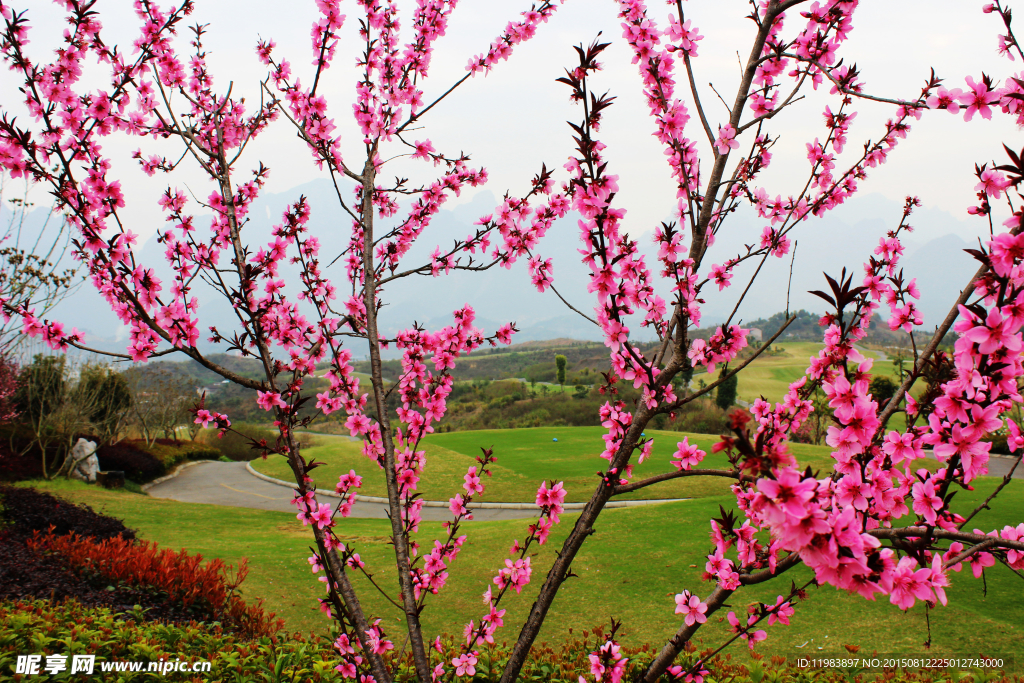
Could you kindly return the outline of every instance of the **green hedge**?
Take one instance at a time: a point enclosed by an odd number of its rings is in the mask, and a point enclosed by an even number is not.
[[[147,446],[144,441],[135,440],[131,444],[157,458],[163,465],[166,473],[179,464],[188,460],[218,460],[222,455],[221,451],[215,447],[199,441],[183,441],[175,443],[161,438],[151,445]]]
[[[330,637],[268,637],[247,641],[225,632],[217,625],[147,623],[141,610],[116,615],[106,608],[87,608],[74,601],[54,605],[47,601],[0,603],[0,681],[36,678],[13,675],[18,655],[65,655],[92,654],[97,657],[93,676],[108,682],[151,681],[162,677],[144,672],[101,673],[99,663],[115,661],[210,661],[209,674],[169,673],[161,678],[178,681],[275,682],[343,681],[333,668],[338,662]],[[917,670],[888,670],[884,672],[865,672],[836,669],[811,671],[797,669],[781,657],[756,657],[758,661],[742,663],[727,656],[710,658],[704,683],[936,683],[940,681],[971,683],[1020,683],[1022,678],[997,672]],[[590,682],[588,653],[606,639],[600,627],[555,646],[536,644],[519,680],[534,683],[577,683],[581,674]],[[497,681],[510,648],[505,644],[481,647],[474,677],[453,680],[489,683]],[[656,648],[646,645],[636,648],[622,648],[622,655],[630,659],[622,681],[633,681],[656,653]],[[446,669],[465,640],[446,636],[442,641]],[[395,680],[403,683],[415,679],[410,654],[407,648]],[[53,678],[80,680],[66,671]],[[432,665],[438,662],[438,654],[431,650]],[[393,665],[394,650],[385,657]],[[694,653],[683,654],[683,659],[693,659]]]
[[[201,432],[200,439],[210,448],[215,449],[221,454],[233,461],[249,461],[262,456],[261,450],[253,449],[249,439],[260,440],[265,440],[270,448],[276,447],[279,434],[278,429],[242,422],[232,424],[232,430],[221,434],[217,429],[205,429]]]
[[[74,601],[52,605],[48,601],[0,603],[0,681],[13,680],[18,655],[35,654],[46,655],[55,654],[68,656],[68,670],[52,678],[80,680],[81,675],[70,676],[71,654],[92,654],[97,657],[93,677],[104,682],[150,681],[162,677],[146,672],[103,673],[100,662],[125,661],[157,662],[162,661],[211,662],[210,673],[168,673],[164,678],[182,681],[324,681],[341,679],[334,671],[334,656],[326,640],[308,641],[296,638],[264,638],[246,641],[224,631],[218,625],[206,626],[193,623],[181,625],[147,622],[141,609],[118,616],[106,608],[87,608]]]

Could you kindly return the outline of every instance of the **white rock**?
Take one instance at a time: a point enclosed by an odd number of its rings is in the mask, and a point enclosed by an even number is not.
[[[96,454],[97,444],[84,438],[80,438],[71,451],[71,455],[72,463],[77,463],[71,472],[69,477],[91,483],[96,481],[96,474],[100,470],[98,458]]]

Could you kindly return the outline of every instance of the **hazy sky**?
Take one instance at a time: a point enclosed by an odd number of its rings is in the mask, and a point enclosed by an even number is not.
[[[616,3],[606,0],[568,0],[534,38],[488,75],[472,79],[425,119],[427,129],[410,135],[414,140],[429,137],[437,148],[451,154],[463,150],[491,173],[488,188],[498,197],[506,191],[522,194],[542,162],[559,169],[571,152],[572,138],[565,121],[579,119],[581,111],[569,103],[567,87],[554,82],[575,59],[571,45],[590,42],[600,30],[612,44],[604,61],[607,68],[592,84],[618,97],[599,136],[608,146],[609,171],[620,175],[617,203],[627,209],[627,227],[638,234],[647,232],[673,212],[674,189],[640,94],[640,80],[616,18]],[[981,13],[982,2],[970,0],[863,0],[854,20],[855,32],[839,54],[859,66],[869,92],[892,97],[914,97],[933,66],[950,87],[963,87],[965,75],[993,74],[1001,80],[1021,67],[996,54],[999,18]],[[862,189],[898,200],[910,193],[961,218],[974,198],[973,165],[1002,155],[1001,143],[1018,146],[1019,133],[1006,116],[969,122],[944,112],[927,112],[883,168],[874,170]],[[309,28],[317,12],[313,2],[198,0],[190,23],[210,24],[205,41],[217,85],[256,100],[264,71],[253,51],[258,37],[275,39],[279,56],[287,56],[305,82],[312,70]],[[690,1],[683,5],[704,36],[695,62],[696,78],[713,126],[725,120],[725,110],[707,84],[711,82],[731,103],[739,77],[737,51],[746,59],[754,25],[744,18],[750,6],[738,0]],[[462,0],[452,17],[447,36],[438,43],[426,88],[427,101],[463,75],[469,57],[482,51],[529,2]],[[770,172],[761,179],[772,195],[796,192],[806,177],[805,143],[824,133],[821,114],[827,99],[823,88],[771,123],[770,133],[781,136]],[[140,141],[108,139],[103,145],[115,155],[115,168],[131,200],[123,213],[134,230],[147,238],[163,222],[154,201],[169,182],[205,197],[211,189],[193,169],[174,177],[146,178],[127,157]],[[283,121],[248,150],[240,168],[252,168],[262,159],[272,170],[268,191],[280,192],[317,177],[319,171]],[[351,121],[358,8],[352,1],[341,2],[348,15],[336,65],[327,72],[325,94],[343,130],[351,131],[342,150],[354,161],[362,149]],[[48,55],[63,28],[56,4],[13,0],[15,9],[28,8],[34,29],[30,49],[36,58]],[[866,139],[877,139],[894,106],[864,102],[857,105],[858,114],[843,158],[852,159]],[[137,23],[127,1],[100,0],[96,6],[112,37],[127,45]],[[400,158],[386,167],[384,174],[426,178],[432,166]],[[15,83],[6,71],[0,78],[5,105],[11,104]],[[148,140],[143,143],[144,153],[178,150]],[[650,2],[656,17],[667,18],[668,7],[660,0]],[[687,127],[692,138],[704,139],[695,117]],[[793,15],[788,24],[790,36],[802,20]],[[465,195],[448,206],[468,200]]]

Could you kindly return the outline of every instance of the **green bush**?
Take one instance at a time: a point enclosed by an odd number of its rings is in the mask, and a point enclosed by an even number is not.
[[[266,637],[248,641],[222,630],[219,625],[167,624],[147,621],[142,608],[118,615],[107,608],[87,608],[73,601],[53,605],[48,601],[0,603],[0,621],[5,627],[0,633],[0,680],[10,680],[19,654],[66,655],[79,654],[96,655],[95,679],[121,682],[154,680],[154,674],[143,672],[101,673],[101,663],[115,660],[152,662],[178,660],[188,662],[211,661],[210,672],[196,675],[175,673],[174,680],[203,681],[236,681],[273,680],[332,681],[341,679],[333,670],[335,656],[328,641],[306,641],[299,638]]]
[[[141,608],[118,615],[105,608],[87,608],[74,601],[54,605],[48,601],[0,603],[0,621],[5,627],[0,633],[0,679],[9,680],[19,654],[61,655],[90,654],[97,656],[93,678],[122,683],[153,680],[160,677],[147,672],[104,674],[99,671],[102,662],[118,661],[155,662],[161,661],[210,662],[210,672],[196,675],[175,673],[172,680],[201,682],[300,681],[307,683],[344,680],[333,668],[340,661],[331,644],[336,632],[323,637],[277,636],[246,640],[226,632],[216,625],[165,624],[146,621]],[[708,656],[711,651],[684,653],[676,663],[685,666],[700,656],[707,657],[705,683],[931,683],[959,681],[966,683],[1020,683],[1021,678],[994,671],[987,672],[944,670],[889,670],[874,672],[838,668],[817,670],[799,669],[783,657],[754,654],[753,662],[740,662],[727,655]],[[518,680],[526,683],[577,683],[581,674],[591,681],[589,654],[607,640],[603,628],[570,635],[562,644],[539,643],[534,646]],[[496,683],[512,648],[503,643],[480,648],[473,683]],[[636,680],[659,649],[646,644],[638,647],[622,646],[621,653],[628,661],[623,681]],[[410,651],[406,648],[400,664],[395,668],[396,650],[389,651],[384,657],[399,683],[416,680]],[[441,636],[442,654],[429,650],[432,666],[441,659],[449,672],[451,659],[459,654],[465,639]]]
[[[203,443],[218,450],[223,455],[233,461],[249,461],[261,456],[262,452],[258,449],[253,449],[250,439],[257,441],[265,440],[269,447],[275,448],[279,434],[274,430],[261,426],[245,423],[232,423],[232,430],[220,435],[218,430],[212,429],[203,430],[200,437]]]
[[[564,385],[566,380],[566,374],[567,358],[563,355],[559,354],[555,356],[557,380],[560,385]]]
[[[495,409],[501,409],[523,399],[523,395],[517,392],[515,393],[509,394],[492,399],[487,406]]]
[[[677,431],[706,434],[720,434],[728,431],[728,420],[726,412],[713,403],[701,399],[697,399],[683,407],[676,415],[675,419],[671,421],[669,428]]]
[[[222,452],[217,448],[202,442],[194,441],[175,442],[167,439],[158,439],[148,447],[143,440],[136,440],[132,442],[135,447],[152,455],[158,459],[168,471],[185,460],[218,460]]]
[[[877,375],[871,381],[869,387],[869,391],[876,402],[881,406],[889,399],[893,397],[898,387],[894,381],[888,377],[883,375]]]
[[[554,362],[532,364],[523,369],[522,376],[529,381],[555,383],[557,376],[557,370]]]
[[[734,374],[730,376],[726,374],[729,371],[726,365],[722,370],[720,376],[725,378],[718,386],[715,401],[717,406],[723,410],[728,410],[731,406],[735,404],[737,393],[738,375]]]
[[[487,399],[492,399],[510,395],[518,394],[520,399],[529,392],[524,383],[518,380],[497,380],[499,381],[490,382],[483,386],[481,390],[482,396]]]
[[[1008,443],[1008,438],[1006,434],[1000,434],[999,433],[986,435],[982,440],[984,442],[988,442],[992,444],[990,453],[1000,455],[1009,455],[1011,454]]]
[[[253,448],[250,439],[258,442],[264,440],[270,449],[276,448],[279,434],[276,428],[240,422],[232,424],[231,429],[222,436],[214,429],[206,429],[201,432],[199,441],[211,454],[209,459],[221,459],[225,457],[232,461],[249,461],[262,456],[262,450]],[[315,436],[305,432],[296,432],[295,436],[301,447],[308,447],[315,445]]]

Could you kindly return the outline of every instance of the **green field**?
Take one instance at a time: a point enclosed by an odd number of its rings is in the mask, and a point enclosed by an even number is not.
[[[737,398],[751,403],[760,396],[771,401],[781,401],[787,392],[790,384],[804,376],[811,357],[816,356],[824,345],[816,342],[793,342],[777,341],[773,346],[784,351],[778,355],[762,355],[756,359],[738,375]],[[896,381],[898,373],[890,360],[879,361],[877,351],[861,350],[864,356],[875,360],[872,370],[873,375],[885,375]],[[712,378],[706,373],[694,374],[693,380],[695,388],[702,379],[707,385],[719,378],[717,370]]]
[[[607,466],[607,461],[599,457],[604,447],[602,427],[543,427],[530,429],[465,431],[429,435],[422,443],[428,460],[418,490],[429,500],[447,500],[462,490],[463,476],[484,448],[493,449],[498,462],[492,467],[493,477],[485,480],[486,489],[481,502],[531,502],[542,479],[563,481],[567,490],[566,502],[584,502],[590,499],[599,481],[596,473]],[[347,438],[316,435],[317,445],[303,451],[305,458],[327,463],[311,473],[323,488],[332,489],[339,475],[354,470],[364,478],[360,493],[373,496],[387,496],[380,468],[361,453],[361,442],[351,442]],[[674,469],[669,463],[678,443],[686,435],[709,454],[700,466],[707,468],[729,468],[725,454],[711,454],[711,447],[719,437],[649,429],[646,434],[654,439],[653,456],[634,469],[633,481]],[[731,480],[723,478],[690,477],[661,483],[622,497],[626,499],[656,498],[692,498],[728,494]],[[828,447],[791,443],[791,449],[801,465],[830,470],[833,462]],[[262,473],[282,480],[294,481],[291,471],[283,455],[252,461],[253,467]]]
[[[709,545],[707,519],[718,514],[718,506],[735,507],[731,497],[712,498],[640,508],[605,511],[572,569],[580,576],[567,582],[551,611],[540,640],[560,641],[572,627],[576,633],[614,617],[625,621],[624,642],[660,644],[679,627],[672,596],[686,588],[706,597],[712,588],[700,579]],[[872,602],[825,587],[811,590],[807,601],[798,605],[790,627],[769,627],[769,640],[758,648],[762,653],[796,655],[843,654],[846,643],[884,654],[951,655],[1018,653],[1024,632],[1024,597],[1019,577],[999,565],[986,572],[986,582],[955,574],[948,607],[938,607],[930,613],[932,648],[924,650],[927,628],[922,604],[903,614],[884,599]],[[323,593],[306,560],[312,535],[291,514],[173,502],[129,493],[108,491],[75,482],[34,482],[36,486],[123,519],[143,537],[173,549],[182,548],[235,563],[249,557],[251,572],[242,590],[247,599],[264,598],[268,607],[286,619],[289,630],[324,630],[326,622],[315,609],[315,597]],[[482,615],[481,595],[506,555],[513,538],[523,539],[528,520],[470,523],[463,529],[470,537],[451,570],[451,583],[441,594],[428,600],[424,615],[427,634],[460,634],[465,623]],[[392,591],[395,579],[385,570],[390,553],[386,520],[341,520],[338,531],[343,541],[354,545],[379,583]],[[497,640],[513,640],[551,561],[576,517],[567,514],[535,557],[533,581],[521,595],[510,594],[502,607],[509,609]],[[1015,481],[1004,493],[995,511],[986,511],[975,520],[978,527],[987,530],[1019,521],[1019,512],[1024,506],[1024,484]],[[729,607],[739,613],[752,600],[771,601],[789,589],[791,580],[806,582],[810,572],[801,568],[737,595]],[[381,618],[392,637],[400,643],[402,616],[359,576],[354,580],[369,612]],[[726,629],[716,615],[700,633],[704,645],[720,644]],[[973,492],[961,492],[957,502],[964,507],[990,493],[995,481],[985,478]],[[439,523],[423,523],[416,539],[425,546],[441,534]],[[741,643],[730,650],[745,659],[746,649]]]

